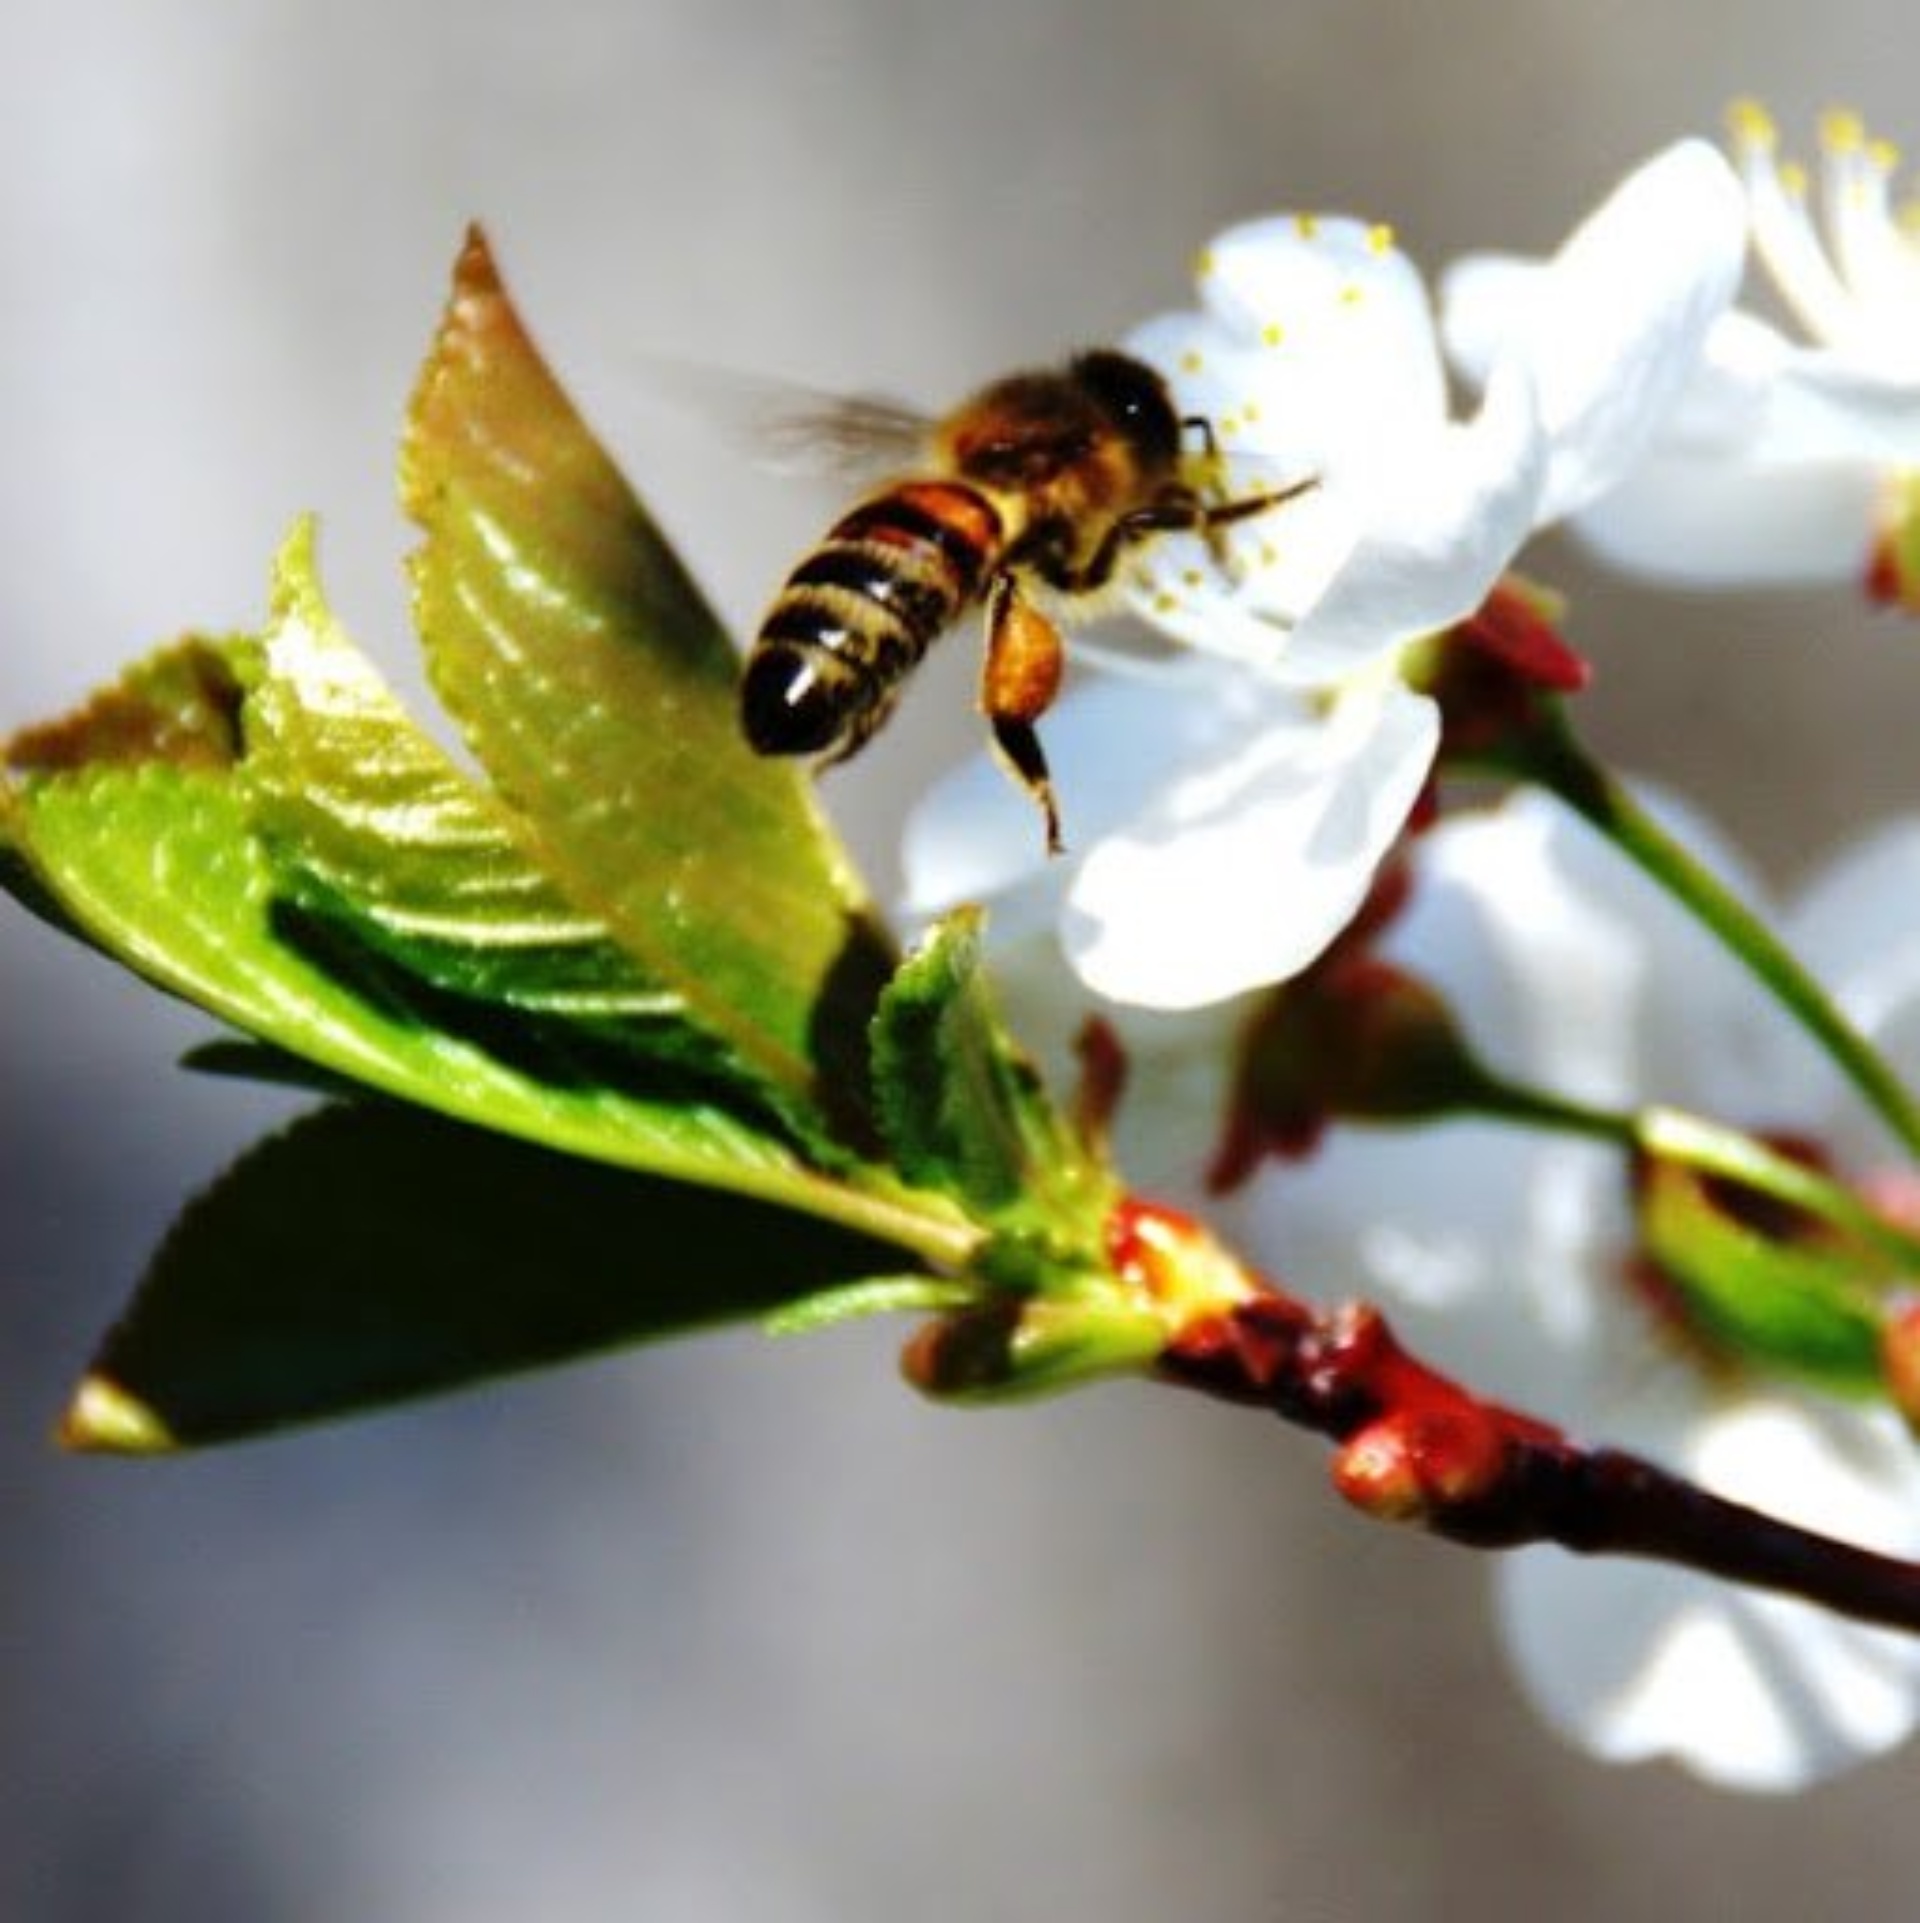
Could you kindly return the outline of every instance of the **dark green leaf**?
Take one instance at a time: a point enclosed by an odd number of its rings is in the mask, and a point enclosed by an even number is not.
[[[157,1256],[128,1315],[108,1336],[70,1410],[63,1438],[76,1447],[148,1452],[236,1438],[466,1385],[488,1377],[766,1313],[790,1301],[900,1268],[897,1249],[778,1209],[563,1157],[397,1106],[356,1102],[323,1109],[252,1151],[183,1214]]]

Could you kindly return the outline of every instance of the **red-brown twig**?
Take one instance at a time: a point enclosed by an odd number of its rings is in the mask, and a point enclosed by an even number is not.
[[[1485,1549],[1548,1541],[1582,1553],[1641,1556],[1796,1595],[1863,1622],[1920,1630],[1920,1567],[1799,1528],[1720,1497],[1629,1453],[1580,1447],[1547,1424],[1472,1395],[1405,1352],[1377,1309],[1361,1305],[1323,1314],[1272,1288],[1189,1323],[1168,1346],[1158,1370],[1162,1378],[1234,1402],[1266,1409],[1337,1442],[1333,1479],[1343,1495],[1373,1515],[1415,1522],[1454,1541]]]

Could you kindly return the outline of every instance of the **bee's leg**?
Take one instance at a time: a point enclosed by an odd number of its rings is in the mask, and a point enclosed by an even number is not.
[[[1231,557],[1220,531],[1226,527],[1265,513],[1318,487],[1318,477],[1310,476],[1285,486],[1213,504],[1199,503],[1198,529],[1215,563],[1225,573],[1231,572]]]
[[[1014,573],[1004,569],[993,577],[986,598],[986,653],[980,698],[996,747],[1018,781],[1036,801],[1044,814],[1048,854],[1063,852],[1058,810],[1048,765],[1034,725],[1053,703],[1063,677],[1065,652],[1057,627],[1020,593]]]
[[[1047,576],[1052,585],[1080,594],[1100,588],[1110,580],[1122,554],[1132,546],[1164,532],[1198,532],[1218,565],[1226,572],[1231,560],[1219,532],[1222,528],[1262,514],[1318,487],[1318,477],[1309,477],[1282,487],[1211,504],[1185,486],[1170,486],[1152,500],[1113,521],[1089,559],[1077,569]]]

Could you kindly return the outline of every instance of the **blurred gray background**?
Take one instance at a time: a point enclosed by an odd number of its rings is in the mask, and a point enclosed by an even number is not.
[[[1246,1417],[1124,1388],[1014,1415],[933,1412],[896,1385],[886,1329],[774,1348],[747,1334],[614,1361],[353,1427],[152,1467],[60,1460],[42,1442],[67,1382],[177,1204],[283,1107],[169,1067],[205,1029],[10,913],[0,918],[0,1555],[0,1916],[42,1923],[143,1919],[912,1918],[1878,1917],[1910,1914],[1919,1751],[1784,1807],[1724,1799],[1664,1770],[1602,1771],[1538,1730],[1507,1681],[1472,1558],[1352,1520],[1324,1492],[1318,1448]],[[1387,217],[1431,268],[1472,245],[1548,246],[1630,163],[1751,91],[1809,148],[1813,113],[1839,101],[1920,142],[1912,10],[1892,0],[1824,5],[1240,0],[805,0],[780,10],[701,0],[562,5],[7,0],[0,97],[0,723],[45,714],[177,628],[255,622],[272,549],[296,510],[322,511],[327,574],[353,626],[397,673],[407,662],[390,454],[462,222],[483,216],[537,333],[730,614],[745,622],[820,523],[822,500],[756,473],[725,440],[646,404],[647,353],[935,401],[1182,299],[1187,260],[1216,224],[1284,203]],[[1552,548],[1535,565],[1578,594],[1575,632],[1601,661],[1593,729],[1631,763],[1683,782],[1787,878],[1865,814],[1913,803],[1914,636],[1835,594],[1688,603],[1618,589]],[[970,648],[933,666],[895,731],[831,793],[883,882],[906,783],[969,748]]]

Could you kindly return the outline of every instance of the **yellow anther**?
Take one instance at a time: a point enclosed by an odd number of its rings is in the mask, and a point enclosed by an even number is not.
[[[1863,120],[1855,111],[1832,108],[1821,116],[1819,126],[1822,145],[1832,154],[1857,153],[1866,146],[1867,138]]]
[[[1263,566],[1270,567],[1276,565],[1279,559],[1279,553],[1276,547],[1270,542],[1262,542],[1258,549],[1258,559]]]
[[[1258,405],[1251,400],[1243,404],[1241,419],[1250,425],[1259,419]]]
[[[1280,323],[1270,321],[1263,326],[1260,337],[1263,345],[1269,348],[1279,347],[1284,338],[1284,330]]]
[[[1348,306],[1358,305],[1363,297],[1363,289],[1356,283],[1346,283],[1339,291],[1338,298],[1341,304]]]
[[[1778,178],[1781,189],[1789,197],[1796,200],[1803,199],[1808,191],[1808,177],[1804,168],[1797,163],[1788,162],[1778,168]]]
[[[1214,272],[1217,264],[1214,250],[1210,247],[1199,250],[1194,259],[1193,270],[1196,279],[1205,279]]]
[[[1898,170],[1901,164],[1902,155],[1898,144],[1887,138],[1876,137],[1870,140],[1867,151],[1870,164],[1883,175],[1890,176]]]
[[[1155,595],[1152,606],[1155,612],[1163,615],[1175,612],[1179,606],[1177,598],[1171,594],[1163,591]]]
[[[1740,147],[1765,151],[1772,151],[1778,144],[1777,128],[1771,117],[1756,99],[1742,97],[1734,101],[1727,110],[1726,120],[1731,138]]]
[[[1216,432],[1223,439],[1230,438],[1240,433],[1241,417],[1233,415],[1227,415],[1217,419],[1215,423]]]
[[[1155,586],[1155,576],[1149,567],[1142,565],[1132,570],[1131,579],[1135,588],[1143,592],[1151,592]]]
[[[1181,578],[1182,584],[1190,590],[1196,590],[1203,585],[1203,576],[1198,569],[1189,568],[1183,571]]]
[[[1301,239],[1312,240],[1317,236],[1319,228],[1319,220],[1316,215],[1309,213],[1299,213],[1294,216],[1294,225],[1296,233]]]
[[[1369,228],[1366,237],[1366,243],[1369,249],[1378,256],[1390,253],[1395,245],[1395,234],[1391,225],[1386,223],[1377,223]]]
[[[1189,374],[1198,374],[1203,368],[1203,359],[1199,352],[1189,349],[1181,355],[1179,365],[1182,371]]]

